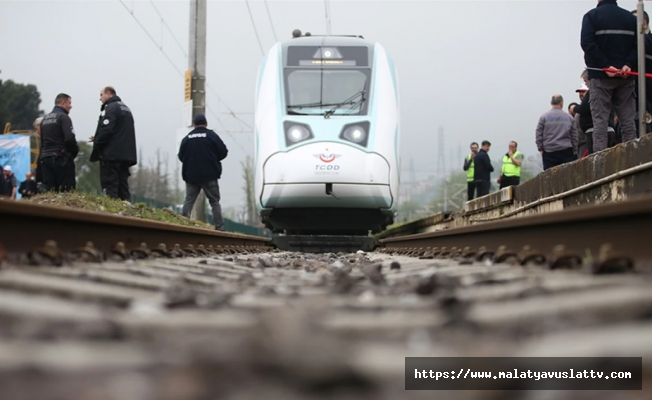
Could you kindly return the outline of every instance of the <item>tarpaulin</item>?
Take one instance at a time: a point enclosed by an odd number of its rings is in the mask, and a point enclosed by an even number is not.
[[[25,181],[26,177],[26,173],[30,171],[31,160],[30,145],[30,136],[26,135],[10,134],[6,134],[4,135],[0,135],[0,167],[4,168],[5,166],[9,165],[12,169],[17,182],[17,191],[21,182]],[[20,198],[21,197],[19,193],[17,193],[16,198]]]

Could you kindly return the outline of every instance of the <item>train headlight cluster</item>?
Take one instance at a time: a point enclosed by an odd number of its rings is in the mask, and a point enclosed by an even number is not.
[[[340,135],[340,138],[354,143],[364,147],[366,147],[368,140],[369,122],[364,122],[358,123],[351,124],[344,126],[342,131]]]
[[[284,125],[285,130],[285,134],[286,144],[288,146],[310,139],[314,137],[308,125],[298,123],[289,121],[286,121]]]

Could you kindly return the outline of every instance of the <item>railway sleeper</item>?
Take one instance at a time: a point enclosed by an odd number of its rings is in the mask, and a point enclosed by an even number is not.
[[[89,241],[83,246],[66,253],[62,251],[54,240],[47,240],[44,245],[24,254],[19,254],[16,261],[20,264],[25,264],[33,266],[50,266],[59,267],[76,262],[92,263],[113,262],[124,262],[130,260],[143,260],[161,258],[185,258],[212,257],[220,255],[244,255],[251,254],[272,253],[277,251],[265,246],[206,246],[202,244],[195,245],[189,244],[184,247],[177,243],[171,249],[164,243],[159,243],[157,247],[150,249],[147,243],[143,242],[137,247],[128,249],[124,242],[118,242],[108,250],[104,251],[96,247],[93,242]],[[1,255],[3,260],[7,261],[11,258],[4,251]]]
[[[376,250],[376,252],[393,256],[400,256],[415,257],[421,259],[457,259],[461,265],[469,265],[475,262],[504,263],[523,266],[540,266],[551,270],[562,269],[580,270],[590,274],[602,274],[627,273],[635,271],[635,263],[633,259],[625,254],[616,250],[610,243],[603,243],[600,248],[599,254],[595,258],[589,253],[583,255],[580,251],[569,249],[563,244],[555,245],[548,254],[525,244],[520,251],[513,250],[504,245],[499,246],[494,250],[482,245],[476,250],[469,246],[462,248],[454,247],[450,248],[444,247],[386,247]]]

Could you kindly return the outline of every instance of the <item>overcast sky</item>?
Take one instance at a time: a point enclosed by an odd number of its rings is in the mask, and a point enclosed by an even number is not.
[[[417,179],[425,179],[436,171],[438,154],[437,127],[445,127],[444,154],[447,168],[461,169],[460,148],[464,156],[471,141],[491,140],[491,159],[501,158],[510,140],[518,140],[520,150],[527,156],[535,155],[534,134],[539,115],[548,110],[551,95],[561,93],[567,104],[578,99],[575,89],[580,86],[584,61],[579,41],[582,16],[598,1],[527,1],[330,1],[332,34],[357,34],[382,44],[394,59],[399,76],[401,100],[403,181],[409,179],[408,169],[412,158]],[[111,83],[135,115],[138,145],[149,161],[158,147],[170,156],[170,173],[175,171],[177,129],[182,128],[183,76],[179,71],[187,69],[189,1],[107,0],[62,1],[0,0],[0,79],[36,84],[42,95],[42,109],[49,111],[58,92],[66,92],[73,97],[72,119],[79,140],[85,140],[94,133],[100,105],[99,88]],[[322,0],[275,1],[249,0],[253,23],[245,0],[208,1],[208,39],[207,80],[210,87],[207,96],[209,126],[218,131],[230,150],[221,182],[223,207],[243,205],[241,160],[253,152],[253,137],[252,130],[256,73],[264,53],[277,41],[289,39],[294,28],[320,35],[326,32],[325,6]],[[636,8],[636,0],[618,2],[628,10]],[[230,134],[216,121],[218,116]],[[243,122],[229,115],[232,110]]]

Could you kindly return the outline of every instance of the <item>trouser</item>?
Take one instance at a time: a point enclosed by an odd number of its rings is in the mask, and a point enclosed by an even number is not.
[[[502,175],[500,181],[500,189],[510,186],[516,186],[520,184],[520,177],[514,176],[510,177]]]
[[[568,148],[563,150],[552,152],[543,152],[542,157],[544,170],[546,170],[565,163],[574,161],[578,158],[574,153],[572,148]]]
[[[43,183],[44,181],[43,174],[43,170],[42,163],[40,162],[38,162],[36,167],[35,174],[35,180],[37,184],[39,183]]]
[[[75,165],[74,161],[69,155],[65,155],[61,156],[49,156],[40,160],[43,179],[43,191],[67,192],[76,188]]]
[[[631,79],[613,78],[603,78],[601,79],[591,79],[590,84],[591,95],[590,98],[590,106],[592,115],[594,132],[593,133],[593,150],[596,152],[604,150],[608,147],[608,121],[612,106],[621,125],[622,138],[622,142],[625,142],[636,139],[636,128],[635,124],[636,104],[634,93],[635,82]]]
[[[589,154],[591,154],[588,151],[588,144],[584,143],[584,144],[579,145],[578,150],[578,158],[582,158],[585,157],[585,152],[587,156]]]
[[[591,154],[595,152],[594,147],[594,143],[593,136],[594,128],[590,128],[585,132],[586,140],[586,149],[588,149],[588,153]],[[608,129],[607,140],[607,147],[613,147],[616,143],[616,133],[613,127],[608,126],[607,131]],[[578,152],[580,158],[584,152]]]
[[[489,194],[490,186],[491,182],[487,180],[488,181],[482,180],[477,180],[475,181],[476,193],[476,197],[481,197],[486,195]]]
[[[468,201],[472,200],[474,198],[475,190],[476,186],[474,181],[468,181],[467,184],[467,197]]]
[[[186,196],[182,210],[182,215],[188,217],[201,190],[203,189],[208,199],[211,206],[216,230],[224,230],[223,227],[224,223],[220,203],[220,192],[218,180],[202,183],[190,183],[186,182]]]
[[[100,160],[100,182],[103,192],[107,197],[114,198],[118,198],[122,200],[131,201],[128,180],[130,175],[128,163],[116,161],[104,161]]]

